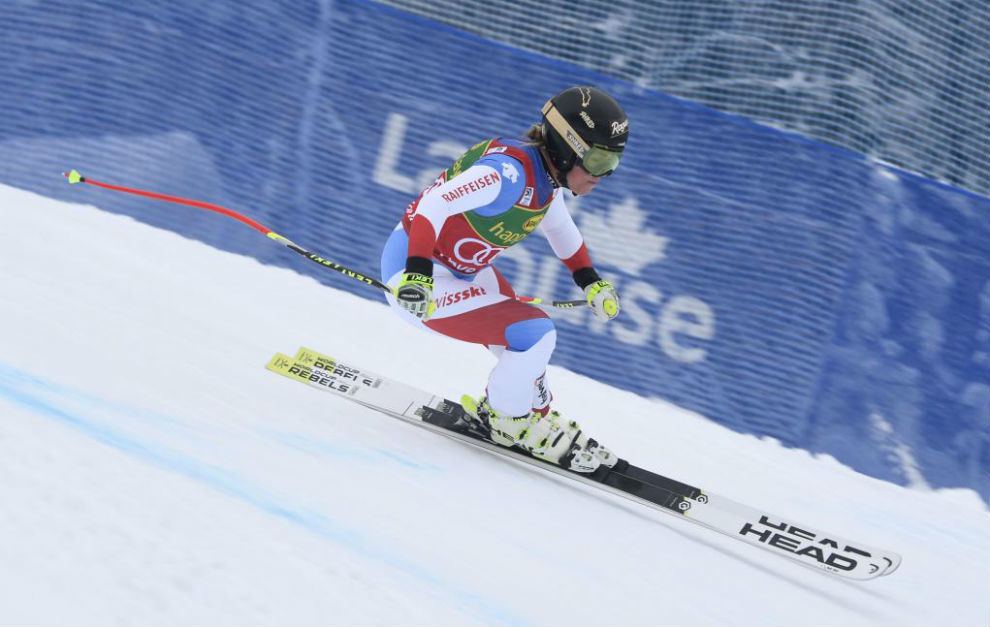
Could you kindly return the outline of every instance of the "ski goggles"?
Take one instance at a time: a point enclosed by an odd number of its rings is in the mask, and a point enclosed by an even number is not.
[[[584,154],[580,156],[581,167],[591,175],[597,177],[610,175],[618,166],[620,161],[621,153],[613,151],[594,145],[589,148]]]

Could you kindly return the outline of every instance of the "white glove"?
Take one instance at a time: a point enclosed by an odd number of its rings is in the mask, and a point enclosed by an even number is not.
[[[408,272],[403,274],[402,278],[394,293],[395,298],[400,306],[422,320],[428,320],[436,309],[436,303],[432,300],[433,281],[432,277],[421,274]]]
[[[584,292],[589,305],[596,316],[603,319],[608,320],[616,317],[620,310],[619,298],[613,285],[608,280],[599,280],[584,287]]]

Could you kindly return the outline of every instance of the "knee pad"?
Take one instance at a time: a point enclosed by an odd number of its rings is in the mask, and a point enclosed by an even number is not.
[[[555,337],[555,327],[551,319],[547,317],[539,317],[516,322],[507,326],[505,330],[505,340],[509,350],[519,352],[525,351],[530,349],[546,336],[552,333]]]

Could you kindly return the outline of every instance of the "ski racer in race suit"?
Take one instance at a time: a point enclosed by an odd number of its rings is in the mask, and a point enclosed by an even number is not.
[[[615,456],[582,434],[578,425],[549,410],[551,397],[544,374],[557,340],[554,324],[542,309],[519,301],[506,278],[492,264],[499,254],[539,228],[584,293],[595,315],[608,320],[619,314],[619,299],[613,286],[597,274],[582,236],[566,208],[563,187],[581,195],[589,193],[616,168],[628,136],[628,119],[618,103],[603,91],[592,87],[573,87],[558,94],[544,105],[542,123],[532,126],[525,141],[497,138],[476,143],[408,206],[402,219],[386,243],[382,257],[382,278],[393,290],[387,301],[406,321],[456,339],[487,346],[498,358],[481,399],[461,398],[466,410],[490,426],[493,440],[502,445],[521,447],[536,456],[586,473],[602,464],[615,464]]]

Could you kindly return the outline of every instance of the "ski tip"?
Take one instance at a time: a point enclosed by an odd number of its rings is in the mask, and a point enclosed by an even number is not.
[[[889,562],[889,564],[885,570],[881,574],[881,576],[887,576],[891,574],[896,571],[899,567],[901,563],[901,556],[893,553],[883,558]]]
[[[68,179],[69,184],[76,184],[81,182],[85,182],[85,178],[77,170],[73,169],[68,172],[63,172],[62,175]]]

